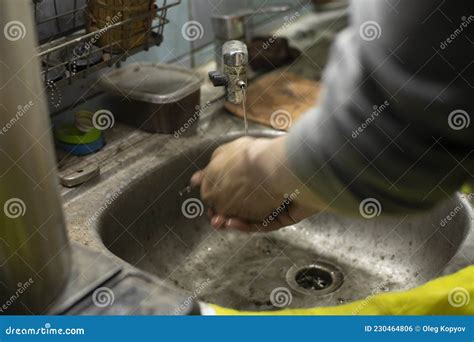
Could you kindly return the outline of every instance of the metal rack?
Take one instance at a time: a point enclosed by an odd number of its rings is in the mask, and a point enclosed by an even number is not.
[[[169,22],[166,18],[168,9],[179,4],[182,0],[175,0],[169,4],[167,0],[155,1],[149,0],[149,10],[140,14],[126,17],[121,20],[112,20],[103,27],[92,32],[88,24],[90,13],[88,6],[90,0],[70,0],[69,4],[73,9],[64,8],[65,0],[33,0],[35,11],[36,23],[40,32],[40,39],[39,56],[42,61],[43,67],[42,76],[46,86],[54,90],[59,86],[70,84],[78,78],[84,78],[104,67],[108,67],[119,64],[130,56],[140,51],[147,50],[152,46],[159,46],[163,40],[163,33],[164,25]],[[140,31],[133,31],[133,35],[141,35],[143,39],[138,45],[124,48],[133,38],[130,27],[136,23],[144,20],[150,23]],[[53,32],[48,35],[42,35],[41,28],[46,26],[54,28]],[[47,1],[52,14],[45,19],[43,9]],[[124,0],[108,0],[118,7],[122,5]],[[124,33],[117,35],[111,34],[119,30]],[[64,6],[62,11],[59,5]],[[100,38],[101,43],[96,45]]]

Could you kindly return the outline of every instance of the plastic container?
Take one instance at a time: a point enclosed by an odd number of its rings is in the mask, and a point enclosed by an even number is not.
[[[97,141],[102,138],[102,133],[99,129],[94,129],[86,133],[81,131],[73,124],[66,124],[68,123],[57,126],[54,130],[54,135],[57,141],[68,144],[79,145],[92,143]]]
[[[137,63],[120,68],[102,76],[100,82],[101,87],[116,98],[112,102],[112,111],[118,120],[150,132],[166,133],[170,134],[193,125],[199,119],[200,89],[202,78],[190,69],[165,64]]]

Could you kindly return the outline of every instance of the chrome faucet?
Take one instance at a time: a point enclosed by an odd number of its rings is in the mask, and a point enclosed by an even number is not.
[[[215,37],[216,61],[218,68],[220,68],[222,48],[226,41],[235,40],[239,40],[243,42],[248,42],[250,38],[247,33],[247,29],[246,20],[249,16],[270,13],[279,13],[288,11],[291,7],[288,5],[276,5],[274,6],[269,6],[256,9],[244,9],[232,14],[218,15],[214,15],[212,18],[212,24]]]
[[[247,77],[248,55],[247,47],[243,42],[236,40],[232,40],[225,43],[222,47],[222,67],[220,71],[213,71],[209,72],[209,77],[214,86],[224,86],[226,90],[226,100],[232,103],[239,104],[243,102],[244,98],[244,91],[247,86]]]

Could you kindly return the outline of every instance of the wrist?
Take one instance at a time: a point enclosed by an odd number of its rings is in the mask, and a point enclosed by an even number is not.
[[[286,194],[295,191],[296,182],[288,167],[288,162],[286,152],[286,136],[270,139],[264,138],[255,140],[254,144],[249,147],[249,158],[250,164],[259,174],[260,183],[265,189],[267,191],[276,197],[281,198]]]
[[[327,208],[327,204],[319,198],[315,192],[307,187],[297,176],[295,170],[292,170],[288,157],[287,150],[287,136],[283,136],[275,139],[257,139],[255,146],[249,153],[251,164],[255,166],[261,176],[263,187],[279,201],[289,196],[294,197],[296,202],[305,207],[317,209]]]

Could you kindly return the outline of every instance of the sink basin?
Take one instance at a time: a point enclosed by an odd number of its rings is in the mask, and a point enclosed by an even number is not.
[[[125,186],[120,196],[102,212],[98,224],[98,231],[104,245],[113,253],[130,264],[155,275],[166,283],[189,293],[190,298],[237,309],[254,310],[269,310],[284,307],[309,307],[335,305],[364,298],[378,292],[408,289],[423,283],[439,274],[457,251],[469,230],[470,214],[458,196],[437,206],[433,211],[419,215],[394,218],[350,218],[328,213],[322,213],[276,232],[264,234],[248,234],[232,231],[215,230],[210,227],[204,207],[197,191],[183,192],[193,172],[205,166],[216,147],[237,137],[237,135],[228,135],[205,141],[171,157],[165,162],[155,166]],[[456,213],[450,221],[441,221],[453,212]]]

